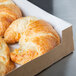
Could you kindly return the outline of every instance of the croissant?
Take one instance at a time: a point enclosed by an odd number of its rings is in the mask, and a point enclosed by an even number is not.
[[[59,36],[53,27],[47,22],[43,20],[38,20],[36,21],[35,21],[27,26],[26,29],[26,30],[21,37],[19,41],[20,48],[19,49],[15,49],[13,52],[12,51],[10,55],[11,55],[12,62],[13,60],[14,62],[22,65],[40,56],[46,53],[55,47],[60,43],[60,37]]]
[[[0,75],[3,75],[9,72],[13,69],[14,69],[15,65],[14,64],[10,59],[10,52],[8,47],[4,40],[0,37]]]
[[[28,25],[33,22],[39,19],[36,19],[38,18],[31,16],[27,16],[29,17],[23,17],[16,20],[8,27],[4,35],[4,38],[5,40],[8,44],[12,44],[18,42],[21,36],[21,35],[25,30]]]
[[[12,0],[0,0],[0,36],[2,36],[3,37],[6,30],[11,23],[18,18],[22,16],[20,9],[14,4]]]

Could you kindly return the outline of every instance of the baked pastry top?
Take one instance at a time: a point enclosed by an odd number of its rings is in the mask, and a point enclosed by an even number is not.
[[[18,42],[21,36],[22,33],[23,35],[23,33],[26,29],[29,24],[39,19],[36,19],[38,18],[31,16],[27,16],[29,17],[23,17],[16,20],[8,27],[4,35],[4,37],[5,41],[9,44],[12,44]]]
[[[18,5],[17,7],[12,0],[0,0],[0,36],[2,36],[3,37],[6,30],[13,21],[22,16],[22,14],[19,8],[18,9]]]
[[[20,48],[19,49],[15,49],[12,53],[11,51],[11,57],[12,61],[14,61],[16,63],[20,64],[24,64],[32,60],[32,59],[36,59],[35,58],[40,56],[46,53],[55,47],[60,43],[60,38],[58,34],[55,30],[52,26],[50,26],[52,25],[47,22],[43,20],[39,20],[35,21],[27,26],[25,31],[21,36],[20,40],[19,41]]]

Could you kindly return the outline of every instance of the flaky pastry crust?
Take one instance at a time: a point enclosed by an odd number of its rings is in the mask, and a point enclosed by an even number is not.
[[[28,25],[25,32],[24,32],[19,41],[20,48],[19,49],[15,49],[12,53],[11,51],[11,57],[12,61],[13,61],[19,64],[24,64],[42,55],[46,53],[51,50],[58,45],[59,45],[60,41],[60,38],[58,34],[52,26],[47,22],[43,20],[38,20]]]
[[[3,37],[6,30],[13,21],[22,16],[22,14],[20,10],[14,3],[12,0],[0,0],[0,36],[2,36]]]
[[[18,42],[21,36],[24,32],[29,24],[39,19],[36,19],[38,18],[31,16],[27,16],[29,17],[23,17],[16,20],[12,23],[6,31],[4,35],[5,42],[6,41],[8,44],[12,44]]]

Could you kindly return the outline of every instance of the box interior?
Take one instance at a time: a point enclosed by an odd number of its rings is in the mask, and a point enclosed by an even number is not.
[[[36,6],[30,2],[25,0],[13,0],[20,8],[22,10],[23,14],[23,16],[34,16],[40,19],[42,19],[50,23],[51,25],[52,23],[52,25],[58,33],[60,36],[62,40],[62,31],[67,28],[71,26],[71,24],[66,22],[67,21],[64,21],[50,14]],[[19,45],[17,44],[13,45],[9,45],[10,49],[12,50],[19,47]],[[21,66],[17,64],[16,65],[17,68]]]

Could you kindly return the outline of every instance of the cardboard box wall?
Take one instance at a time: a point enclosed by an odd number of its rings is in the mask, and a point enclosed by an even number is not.
[[[52,50],[45,54],[27,63],[21,66],[16,68],[5,76],[33,76],[37,74],[54,63],[66,56],[72,52],[73,52],[74,48],[73,43],[73,39],[72,26],[71,24],[64,21],[46,12],[33,4],[28,1],[24,0],[13,0],[21,9],[25,17],[26,16],[35,16],[39,18],[40,19],[46,20],[48,22],[53,25],[53,26],[59,34],[61,38],[61,44],[56,47]],[[13,47],[13,49],[16,48],[17,45],[13,45],[10,47]]]

